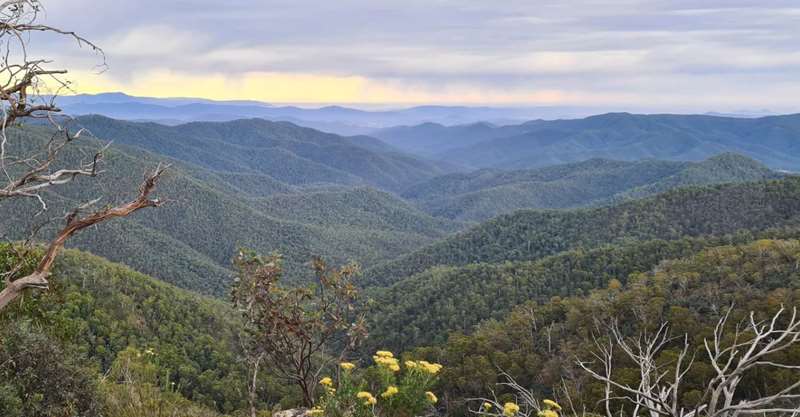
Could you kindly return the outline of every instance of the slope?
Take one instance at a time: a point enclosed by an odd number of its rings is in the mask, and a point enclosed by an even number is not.
[[[485,169],[470,173],[458,173],[441,176],[409,188],[401,195],[415,202],[424,210],[432,215],[451,219],[479,221],[525,208],[569,208],[599,204],[628,197],[642,197],[682,186],[753,181],[775,178],[779,175],[756,161],[736,154],[722,154],[698,163],[648,160],[631,162],[596,159],[580,162],[530,170],[502,171]]]
[[[655,238],[669,240],[692,236],[729,234],[741,229],[756,230],[794,224],[800,222],[800,178],[793,177],[784,180],[680,189],[668,192],[646,199],[627,202],[607,207],[558,211],[525,210],[496,218],[473,228],[367,271],[367,282],[373,285],[386,285],[434,266],[443,265],[457,266],[480,262],[495,262],[519,260],[533,260],[567,250]]]
[[[501,320],[516,306],[530,302],[544,303],[555,297],[584,296],[599,288],[605,288],[613,278],[624,284],[630,274],[649,271],[665,260],[691,256],[706,248],[734,244],[744,244],[760,238],[800,238],[800,228],[787,228],[754,232],[742,232],[728,236],[689,238],[674,240],[649,240],[588,250],[577,249],[531,261],[502,262],[493,264],[482,263],[456,267],[444,267],[432,268],[402,280],[386,288],[375,288],[368,292],[375,300],[370,305],[370,340],[364,350],[368,352],[378,348],[389,348],[404,351],[416,346],[445,343],[450,332],[456,331],[468,334],[481,322],[492,319]]]
[[[430,242],[455,227],[446,221],[434,219],[389,194],[367,191],[355,194],[375,197],[364,202],[349,191],[318,193],[305,197],[284,195],[271,204],[241,192],[242,187],[229,187],[233,174],[221,174],[174,160],[169,174],[159,186],[158,195],[169,200],[165,207],[140,212],[129,218],[103,224],[91,231],[78,235],[70,244],[115,261],[124,262],[138,270],[183,287],[215,295],[225,295],[230,275],[226,268],[238,247],[247,246],[265,253],[277,251],[285,254],[288,276],[303,280],[311,272],[304,265],[314,255],[323,256],[335,263],[353,260],[368,266],[386,260]],[[93,179],[82,178],[48,195],[48,216],[58,216],[86,199],[102,197],[101,205],[129,199],[144,172],[165,158],[134,148],[116,145],[106,152],[105,173]],[[0,201],[0,236],[12,239],[23,238],[33,225],[40,222],[44,216],[34,217],[20,213],[35,213],[39,208],[35,200]],[[82,138],[79,146],[71,146],[64,160],[78,160],[94,152],[101,144],[88,138]],[[26,130],[24,139],[9,142],[33,147],[48,138],[46,130],[32,127]],[[43,229],[42,239],[54,231],[60,220]],[[339,199],[335,205],[327,203]]]
[[[532,390],[535,398],[562,397],[560,389],[566,387],[571,395],[570,404],[580,410],[585,406],[588,413],[604,413],[603,384],[593,380],[575,364],[577,360],[593,361],[592,353],[599,351],[595,341],[605,345],[604,332],[612,320],[618,320],[625,337],[637,338],[647,331],[651,334],[664,322],[669,322],[669,332],[674,338],[657,358],[658,363],[673,364],[686,336],[692,348],[692,371],[686,375],[683,386],[687,395],[681,395],[680,408],[693,409],[701,394],[715,373],[703,348],[704,339],[710,337],[718,320],[731,308],[726,335],[730,338],[734,328],[748,322],[752,310],[756,323],[769,318],[783,306],[788,307],[800,305],[800,278],[797,267],[800,256],[800,243],[796,240],[759,240],[749,243],[711,247],[693,254],[662,262],[654,268],[627,276],[627,286],[616,282],[589,295],[569,298],[556,297],[543,303],[532,302],[520,307],[501,321],[487,321],[472,335],[452,334],[445,345],[419,350],[444,364],[443,391],[459,405],[458,399],[479,397],[502,379],[496,369],[504,369],[519,384]],[[736,391],[734,401],[772,392],[797,380],[792,370],[762,368],[757,372],[746,373]],[[638,381],[638,368],[617,356],[613,373],[618,377]],[[800,346],[795,344],[770,359],[795,366],[800,364]],[[449,409],[447,415],[468,415],[465,410]],[[501,398],[508,393],[503,386],[495,394]],[[620,409],[623,401],[612,404],[612,410]],[[628,408],[619,414],[628,415],[633,412]]]
[[[257,119],[236,120],[229,122],[198,122],[175,126],[165,126],[153,123],[138,123],[115,120],[99,116],[86,116],[76,119],[76,125],[89,129],[95,136],[121,144],[133,146],[216,171],[267,175],[279,181],[293,185],[332,184],[349,185],[359,184],[370,185],[390,190],[396,190],[446,172],[442,166],[397,152],[376,139],[367,137],[344,137],[297,126],[287,122],[273,122]]]
[[[169,378],[184,397],[225,412],[245,407],[246,373],[236,356],[239,346],[237,339],[241,326],[238,316],[228,305],[172,286],[95,256],[69,249],[58,259],[51,282],[51,290],[26,296],[0,315],[0,329],[9,330],[21,323],[30,323],[31,334],[42,332],[55,344],[62,345],[68,356],[83,362],[83,366],[97,378],[109,369],[119,354],[129,348],[149,349],[156,355],[159,374]],[[6,270],[16,263],[7,245],[0,245],[0,270]],[[35,349],[26,349],[24,355],[35,355]],[[26,395],[41,394],[26,391]],[[72,387],[62,386],[66,391]]]

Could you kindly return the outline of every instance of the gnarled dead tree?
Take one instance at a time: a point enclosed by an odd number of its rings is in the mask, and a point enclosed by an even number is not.
[[[779,362],[774,358],[776,354],[800,343],[800,318],[796,307],[789,311],[782,307],[770,320],[756,321],[752,312],[747,322],[735,326],[733,332],[729,333],[728,325],[731,309],[717,322],[712,339],[705,339],[703,350],[716,375],[706,382],[701,398],[692,404],[682,404],[680,395],[683,391],[686,376],[694,364],[694,355],[690,355],[689,336],[676,339],[669,336],[669,328],[665,323],[653,334],[643,333],[637,338],[626,338],[616,323],[611,324],[606,342],[595,341],[598,348],[594,355],[600,369],[587,362],[578,363],[589,375],[605,384],[605,412],[607,417],[614,415],[608,404],[618,399],[630,404],[632,409],[620,411],[620,415],[635,417],[641,416],[696,417],[733,417],[749,415],[770,416],[800,416],[800,364]],[[777,370],[792,370],[794,376],[783,386],[773,392],[763,392],[755,398],[748,398],[740,392],[740,384],[750,373],[768,369]],[[617,349],[639,369],[638,385],[629,385],[612,375],[613,363]],[[659,355],[670,343],[683,339],[682,348],[674,361],[667,363],[658,360]]]
[[[35,199],[42,209],[37,213],[21,212],[19,216],[36,216],[48,208],[42,193],[50,189],[70,182],[79,177],[93,177],[99,174],[103,153],[101,148],[87,161],[74,163],[72,167],[57,167],[61,162],[59,157],[65,147],[77,140],[85,133],[82,129],[73,134],[52,116],[62,111],[57,107],[55,100],[59,93],[69,88],[69,82],[62,78],[68,72],[63,69],[49,69],[50,60],[34,58],[29,55],[29,44],[31,33],[40,32],[73,38],[80,46],[87,46],[104,60],[103,50],[76,33],[37,23],[37,19],[43,9],[40,0],[0,0],[0,109],[2,116],[0,123],[0,202],[13,198]],[[33,272],[25,276],[18,276],[22,269],[21,265],[8,271],[0,271],[4,284],[0,297],[0,311],[27,289],[43,289],[48,287],[47,279],[55,259],[70,237],[81,230],[112,218],[126,216],[142,208],[159,206],[162,202],[150,196],[158,180],[164,171],[164,167],[160,166],[145,178],[135,199],[123,205],[105,208],[85,214],[98,199],[82,205],[66,216],[66,224],[46,247],[45,254]],[[40,150],[27,146],[16,146],[23,154],[9,153],[10,142],[25,136],[14,134],[13,130],[19,130],[23,120],[46,119],[56,132]]]

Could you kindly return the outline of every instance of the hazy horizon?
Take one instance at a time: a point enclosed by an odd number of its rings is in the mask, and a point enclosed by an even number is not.
[[[186,2],[105,2],[98,0],[56,0],[48,3],[44,23],[73,29],[105,48],[109,65],[107,71],[97,74],[98,58],[59,39],[39,43],[33,54],[52,57],[57,65],[71,69],[76,93],[123,91],[133,95],[156,97],[197,97],[221,100],[257,100],[272,103],[389,105],[552,106],[581,106],[623,111],[722,112],[762,109],[781,114],[800,111],[795,99],[800,93],[800,50],[795,42],[800,28],[800,6],[786,0],[744,1],[581,0],[568,3],[552,1],[509,1],[501,5],[472,1],[347,1],[337,2],[269,0],[257,3],[239,0],[223,5],[206,0]]]

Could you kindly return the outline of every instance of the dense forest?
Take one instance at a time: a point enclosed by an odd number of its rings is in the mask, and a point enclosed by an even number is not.
[[[666,192],[653,197],[598,208],[567,210],[524,210],[492,219],[475,227],[365,272],[365,278],[370,285],[387,285],[400,279],[439,265],[465,265],[471,263],[534,260],[563,251],[579,248],[588,249],[602,245],[657,238],[669,240],[689,236],[729,234],[742,229],[753,230],[797,224],[800,212],[800,179],[793,177],[789,179],[745,184],[731,184],[703,187],[693,187]]]
[[[758,162],[736,154],[721,154],[700,162],[679,162],[648,160],[628,162],[597,159],[530,170],[513,170],[507,171],[486,169],[465,173],[457,173],[440,176],[411,187],[402,195],[418,204],[422,209],[435,216],[461,220],[484,221],[496,216],[527,208],[556,209],[605,204],[629,198],[648,196],[674,188],[684,186],[753,181],[775,178],[779,175]]]
[[[577,360],[590,360],[595,346],[590,336],[602,331],[603,324],[615,319],[623,320],[625,334],[632,336],[645,329],[654,329],[663,321],[670,322],[670,333],[677,337],[659,359],[666,361],[674,358],[685,333],[695,346],[702,347],[703,339],[710,337],[719,318],[732,306],[733,323],[742,323],[753,310],[759,320],[767,319],[782,306],[797,306],[800,302],[800,283],[797,268],[800,245],[796,240],[764,240],[750,243],[716,246],[703,249],[694,254],[662,262],[648,271],[618,276],[628,282],[624,285],[614,280],[584,296],[556,297],[544,302],[533,301],[518,307],[504,319],[487,321],[472,334],[452,333],[444,344],[418,350],[445,363],[444,389],[455,402],[454,409],[465,409],[457,399],[482,396],[487,387],[502,381],[496,369],[503,369],[517,381],[543,397],[558,397],[566,402],[567,393],[579,411],[584,405],[590,411],[601,412],[602,385],[588,378],[577,366]],[[760,391],[771,392],[784,381],[796,380],[796,370],[784,369],[763,373],[748,373],[742,395]],[[690,409],[704,388],[709,374],[714,372],[698,350],[695,365],[687,376],[689,384],[681,396],[681,403]],[[773,358],[795,364],[800,363],[800,349],[796,345]],[[636,369],[632,363],[623,364],[616,370],[629,383],[636,383]]]

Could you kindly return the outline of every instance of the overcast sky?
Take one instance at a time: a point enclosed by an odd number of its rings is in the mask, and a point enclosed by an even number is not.
[[[82,33],[103,47],[108,57],[109,70],[98,76],[91,71],[97,59],[87,51],[49,36],[33,50],[52,57],[72,70],[78,92],[120,91],[148,96],[198,96],[221,99],[256,99],[270,102],[432,104],[592,105],[615,109],[667,109],[678,111],[765,109],[800,112],[800,0],[526,0],[226,0],[42,0],[47,9],[45,22]]]

